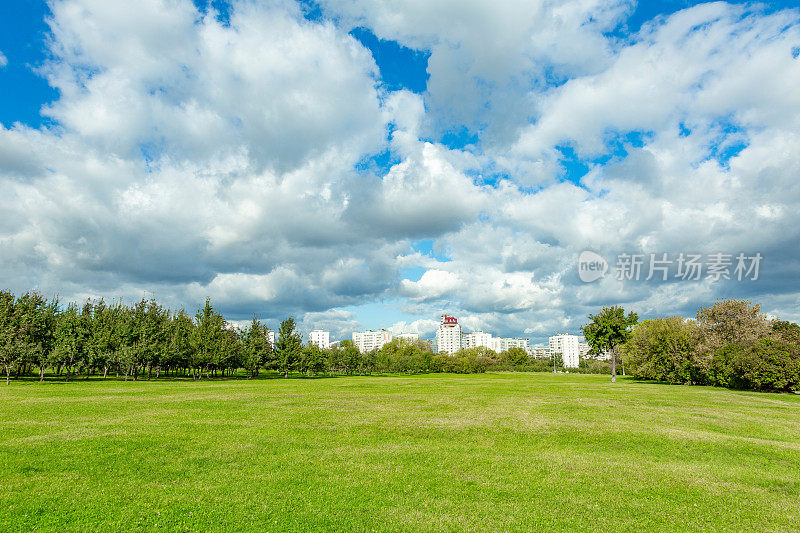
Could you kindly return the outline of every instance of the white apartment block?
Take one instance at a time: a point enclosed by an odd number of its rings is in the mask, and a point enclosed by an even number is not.
[[[551,354],[561,353],[564,367],[571,367],[575,368],[579,367],[580,356],[579,337],[575,335],[563,334],[549,337],[549,350]]]
[[[529,350],[529,340],[520,338],[499,338],[499,348],[498,353],[509,350],[511,348],[520,348],[526,351],[526,354]]]
[[[272,347],[273,346],[275,345],[275,332],[273,331],[268,331],[267,334],[268,341]]]
[[[458,323],[455,317],[448,315],[442,315],[441,322],[436,334],[438,353],[446,353],[453,354],[460,350],[462,346],[462,336],[461,327]]]
[[[586,358],[590,350],[590,346],[588,343],[582,342],[580,343],[579,344],[579,356],[582,358]]]
[[[352,337],[355,345],[361,353],[366,353],[380,348],[392,340],[392,336],[391,332],[381,329],[383,330],[359,332],[353,332]]]
[[[502,346],[502,339],[498,337],[493,337],[492,339],[491,337],[489,344],[489,348],[493,351],[499,354],[502,350],[501,348]]]
[[[462,335],[462,348],[469,348],[486,347],[491,349],[491,345],[493,338],[492,334],[479,331]]]
[[[497,353],[502,352],[514,347],[520,348],[528,352],[529,350],[529,340],[518,338],[507,338],[493,337],[492,333],[488,333],[481,331],[462,334],[461,348],[472,348],[485,347]]]
[[[550,358],[550,351],[549,346],[540,345],[536,345],[529,348],[529,353],[532,357],[541,358]]]
[[[309,343],[315,345],[321,349],[330,349],[330,336],[328,331],[318,330],[312,330],[309,335]]]
[[[395,336],[395,338],[404,339],[410,341],[414,341],[419,340],[419,334],[417,333],[400,333]]]

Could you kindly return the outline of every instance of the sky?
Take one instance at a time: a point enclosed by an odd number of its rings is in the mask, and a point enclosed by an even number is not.
[[[275,328],[281,319],[294,315],[303,331],[327,328],[333,338],[348,338],[353,330],[385,328],[432,337],[441,313],[456,314],[466,331],[480,330],[542,342],[558,332],[578,333],[589,314],[619,304],[644,316],[690,315],[719,298],[749,298],[770,315],[800,321],[800,5],[796,2],[749,3],[605,0],[447,0],[195,1],[21,0],[0,6],[0,287],[20,294],[30,289],[68,301],[155,298],[168,307],[192,312],[208,298],[234,324],[256,316]],[[605,276],[585,282],[577,259],[586,250],[606,261]],[[681,275],[680,257],[699,256],[703,274],[694,280]],[[642,260],[642,276],[625,269],[627,256]],[[760,270],[736,271],[738,255]],[[668,271],[648,271],[663,258]]]

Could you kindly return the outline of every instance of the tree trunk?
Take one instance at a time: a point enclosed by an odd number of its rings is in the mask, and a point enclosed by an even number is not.
[[[615,348],[611,350],[612,360],[612,375],[611,382],[614,383],[616,382],[616,348]]]
[[[6,374],[7,378],[6,383],[7,387],[10,383],[10,367],[7,365],[5,366],[6,370]]]
[[[44,373],[45,369],[44,365],[42,364],[40,368],[40,383],[43,382]]]

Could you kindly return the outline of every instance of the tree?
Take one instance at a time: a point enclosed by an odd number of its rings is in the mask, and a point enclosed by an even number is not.
[[[296,324],[294,318],[290,317],[281,322],[279,329],[279,337],[276,343],[276,355],[278,368],[279,372],[283,373],[284,377],[288,377],[288,373],[295,367],[300,358],[302,351],[302,339],[300,333],[295,331]]]
[[[555,351],[551,353],[551,357],[553,372],[555,373],[557,368],[563,368],[563,354],[560,352],[555,352]]]
[[[303,348],[300,353],[299,367],[301,371],[309,375],[314,376],[319,372],[323,372],[325,368],[326,357],[324,352],[315,344],[309,342],[309,345]]]
[[[54,362],[66,370],[65,380],[68,381],[71,376],[73,370],[76,366],[80,367],[86,360],[87,341],[86,336],[87,331],[84,326],[85,318],[78,310],[75,304],[70,304],[64,312],[60,314],[56,329],[56,338],[54,350]]]
[[[10,384],[10,375],[12,371],[20,361],[22,354],[22,350],[20,344],[20,337],[16,319],[15,298],[12,293],[4,291],[0,291],[0,361],[6,373],[6,385]]]
[[[214,309],[207,297],[204,307],[195,314],[195,326],[192,332],[193,361],[192,362],[193,376],[195,376],[194,370],[205,368],[207,378],[209,374],[211,365],[220,360],[220,352],[225,341],[223,337],[226,324],[223,318]]]
[[[617,306],[603,308],[600,312],[594,315],[589,315],[590,322],[581,329],[584,337],[591,347],[590,353],[599,355],[608,351],[612,356],[612,382],[616,382],[616,361],[618,348],[626,343],[631,334],[631,329],[638,321],[638,315],[633,312],[629,312],[626,317],[624,308]]]
[[[786,321],[776,320],[775,319],[771,324],[773,336],[774,336],[784,341],[800,347],[800,327],[798,324]]]
[[[701,333],[698,325],[681,317],[675,316],[642,321],[633,328],[632,336],[622,349],[635,377],[642,379],[649,379],[678,384],[695,382],[696,378],[695,374],[696,356]]]
[[[250,378],[257,376],[260,368],[268,361],[271,348],[268,337],[268,328],[264,325],[255,317],[254,317],[248,328],[244,332],[242,336],[242,362],[245,368],[248,372]]]
[[[711,352],[728,344],[750,345],[771,334],[772,329],[766,317],[761,311],[759,305],[746,300],[726,299],[720,299],[711,306],[706,308],[700,308],[697,314],[697,321],[704,335],[704,343]]]
[[[747,300],[721,299],[708,307],[699,309],[697,315],[697,322],[703,335],[695,368],[698,383],[705,383],[715,356],[728,345],[747,347],[754,345],[761,339],[767,338],[773,334],[773,330],[765,315],[760,311],[760,306]]]
[[[524,349],[517,347],[511,347],[506,351],[501,353],[500,356],[501,361],[506,362],[514,367],[524,367],[530,363],[530,359],[527,353]]]
[[[710,385],[742,389],[768,391],[774,390],[792,392],[797,391],[800,387],[800,347],[782,339],[762,338],[758,342],[747,345],[729,343],[715,352],[711,364],[708,375]]]
[[[173,317],[171,324],[170,340],[169,343],[170,364],[190,369],[195,359],[196,346],[192,343],[194,324],[188,314],[182,309]]]

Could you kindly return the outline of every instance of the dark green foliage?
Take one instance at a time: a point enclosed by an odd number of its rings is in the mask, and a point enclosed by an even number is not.
[[[778,320],[769,322],[757,306],[746,300],[719,300],[709,307],[700,309],[695,322],[676,317],[647,320],[637,325],[623,351],[635,376],[641,379],[666,381],[672,383],[686,383],[763,391],[782,391],[791,392],[800,390],[800,325]]]
[[[791,392],[800,390],[800,347],[780,339],[764,338],[751,345],[744,345],[731,344],[719,349],[714,353],[708,375],[708,381],[712,385],[741,389],[767,391],[784,391]]]
[[[690,383],[695,381],[696,356],[701,338],[701,333],[697,324],[678,317],[669,317],[642,321],[634,327],[631,337],[623,349],[623,354],[634,376],[640,379],[654,380],[677,384]]]
[[[289,372],[293,371],[300,361],[302,354],[302,339],[300,333],[295,330],[296,324],[294,318],[290,317],[281,322],[278,333],[278,337],[275,348],[277,369],[281,373],[286,377],[288,377]]]
[[[464,349],[454,354],[434,354],[426,341],[395,339],[378,350],[361,354],[351,340],[341,341],[336,348],[323,350],[314,345],[304,347],[293,317],[281,322],[275,347],[269,341],[269,329],[255,318],[243,331],[230,326],[208,299],[192,318],[183,310],[173,314],[155,301],[142,299],[131,306],[99,300],[61,307],[56,299],[50,301],[33,291],[18,298],[8,291],[0,291],[0,365],[7,380],[33,374],[43,381],[47,369],[64,380],[95,375],[106,378],[109,372],[126,380],[170,376],[190,376],[194,379],[233,375],[242,368],[251,379],[262,370],[274,370],[287,377],[295,371],[308,376],[352,374],[482,373],[488,371],[512,371],[614,374],[615,357],[609,362],[592,358],[582,359],[578,368],[563,368],[560,354],[532,359],[523,349],[513,348],[498,354],[484,347]],[[703,384],[762,391],[800,391],[800,325],[778,320],[768,321],[757,305],[737,300],[720,300],[710,307],[699,311],[696,323],[679,317],[658,318],[637,324],[638,317],[618,307],[604,308],[582,329],[595,355],[611,351],[622,355],[636,378],[677,383]]]
[[[269,368],[272,361],[272,347],[268,338],[269,329],[254,317],[250,325],[241,335],[241,364],[249,374],[251,378],[257,376],[261,368]]]

